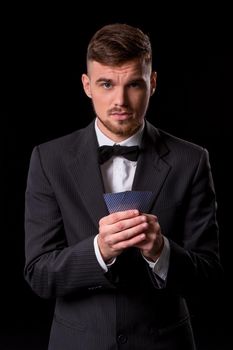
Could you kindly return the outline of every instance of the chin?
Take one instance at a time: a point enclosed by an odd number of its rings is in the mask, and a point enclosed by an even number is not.
[[[123,120],[103,120],[98,117],[99,121],[104,127],[107,131],[117,136],[121,136],[122,137],[127,138],[133,135],[141,126],[142,122],[139,121],[131,118]]]
[[[133,135],[139,129],[141,125],[140,124],[124,123],[119,123],[119,125],[114,128],[114,126],[111,131],[117,135],[127,137],[129,137]]]

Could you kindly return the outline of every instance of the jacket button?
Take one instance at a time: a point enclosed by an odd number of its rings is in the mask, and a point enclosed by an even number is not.
[[[125,344],[126,343],[128,339],[126,335],[122,334],[119,334],[117,337],[118,342],[121,344]]]

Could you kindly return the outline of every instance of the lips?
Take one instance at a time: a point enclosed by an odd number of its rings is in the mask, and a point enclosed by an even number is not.
[[[132,113],[126,112],[114,112],[110,114],[113,118],[113,119],[120,120],[124,120],[129,119],[132,115]]]

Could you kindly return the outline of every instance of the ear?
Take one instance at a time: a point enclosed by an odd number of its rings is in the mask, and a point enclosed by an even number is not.
[[[157,81],[157,72],[153,71],[151,74],[150,85],[151,83],[151,96],[153,95],[156,89]]]
[[[90,84],[90,80],[87,74],[82,74],[81,81],[82,79],[83,88],[87,96],[90,98],[92,97],[91,93]]]

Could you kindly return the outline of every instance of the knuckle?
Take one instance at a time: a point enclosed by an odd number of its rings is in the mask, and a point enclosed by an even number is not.
[[[105,217],[104,217],[100,219],[99,222],[99,227],[102,227],[104,225],[105,221]]]
[[[116,225],[117,230],[120,231],[124,230],[125,226],[126,225],[122,222],[118,222]]]
[[[112,244],[112,240],[111,237],[107,236],[105,236],[104,239],[105,244],[107,245],[111,245]]]

